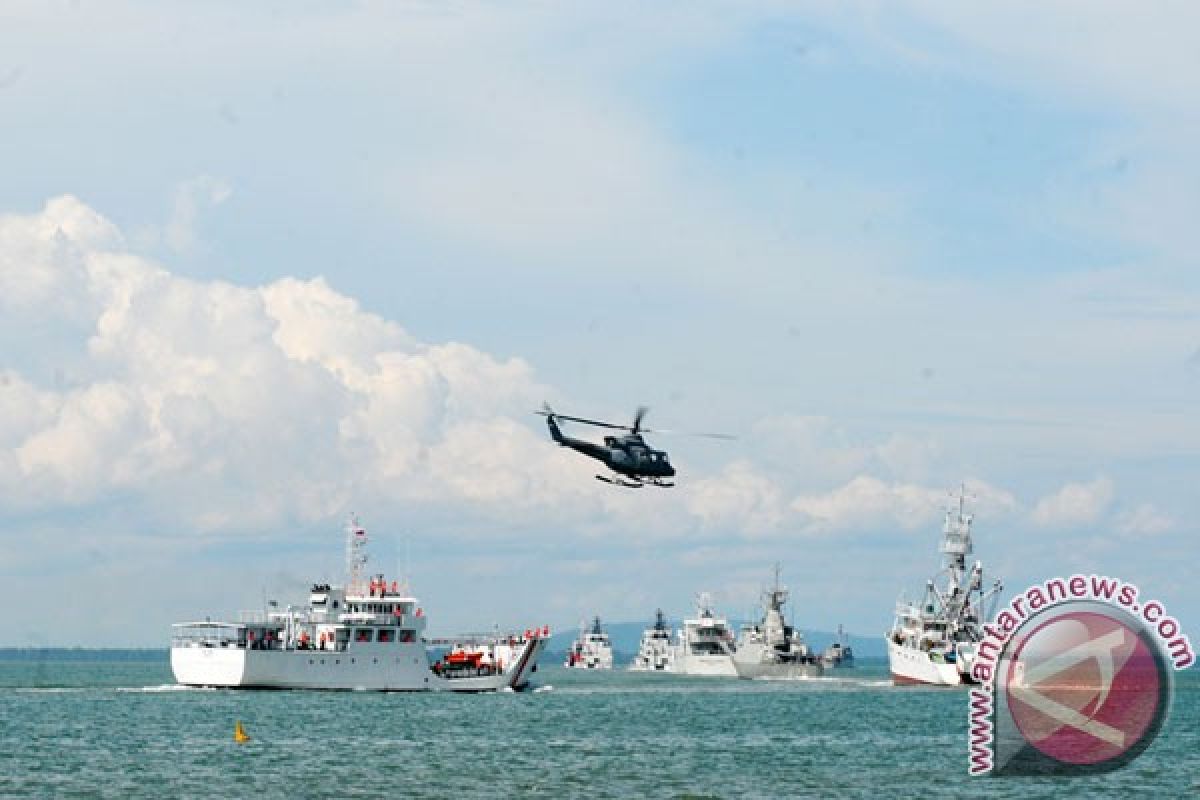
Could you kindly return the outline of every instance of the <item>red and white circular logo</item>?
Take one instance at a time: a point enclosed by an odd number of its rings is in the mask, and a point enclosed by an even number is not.
[[[1128,758],[1143,750],[1158,729],[1166,709],[1166,674],[1153,642],[1148,641],[1140,625],[1126,615],[1093,606],[1088,610],[1061,609],[1039,624],[1019,642],[1009,662],[1004,688],[1011,716],[1022,737],[1045,756],[1064,765],[1086,768]]]

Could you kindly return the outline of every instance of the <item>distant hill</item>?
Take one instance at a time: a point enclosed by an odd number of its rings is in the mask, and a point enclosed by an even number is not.
[[[643,631],[649,626],[646,622],[618,622],[603,624],[613,643],[615,661],[619,662],[631,660],[637,652]],[[847,639],[857,658],[886,658],[886,649],[882,636],[867,636],[847,634]],[[560,631],[552,635],[548,647],[547,661],[562,660],[578,633],[577,629]],[[836,640],[837,636],[835,632],[801,629],[807,643],[815,650],[820,651]],[[740,621],[730,621],[736,630],[741,625]],[[670,621],[671,625],[676,628],[681,624],[677,621]]]

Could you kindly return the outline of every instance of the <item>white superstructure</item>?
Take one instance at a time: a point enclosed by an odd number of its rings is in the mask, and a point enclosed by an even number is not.
[[[733,663],[739,677],[749,679],[767,678],[776,679],[791,679],[822,676],[824,669],[821,661],[808,647],[800,631],[785,623],[782,608],[789,596],[788,590],[779,584],[779,565],[776,565],[774,586],[763,593],[764,615],[759,624],[743,624],[733,657]]]
[[[733,632],[725,618],[717,615],[713,612],[710,595],[702,593],[697,596],[696,616],[684,620],[683,626],[678,633],[678,642],[675,649],[675,673],[691,675],[737,677],[733,661],[735,645]]]
[[[966,487],[960,487],[956,505],[946,510],[941,549],[944,562],[944,582],[940,587],[935,579],[928,580],[923,599],[917,604],[902,599],[897,604],[894,626],[886,636],[890,670],[895,684],[955,685],[970,681],[970,673],[978,643],[982,637],[982,621],[985,617],[984,603],[1002,589],[998,580],[988,592],[983,593],[983,566],[978,559],[968,571],[965,558],[973,552],[971,529],[973,516],[965,512]]]
[[[199,686],[273,688],[485,691],[505,688],[522,689],[528,682],[549,635],[548,629],[527,630],[523,635],[497,636],[451,646],[446,660],[431,662],[424,635],[427,620],[416,599],[393,580],[389,585],[382,574],[365,579],[367,533],[352,517],[347,529],[347,585],[314,584],[305,605],[280,609],[273,604],[263,612],[244,612],[237,622],[195,622],[174,624],[170,655],[172,669],[179,684]]]
[[[675,649],[671,641],[672,633],[662,610],[658,608],[654,627],[644,630],[639,645],[639,650],[629,667],[630,671],[671,672],[675,670]]]
[[[600,618],[596,615],[590,627],[585,623],[581,626],[579,635],[569,648],[564,665],[569,668],[609,670],[613,665],[613,652],[609,635],[602,627]]]

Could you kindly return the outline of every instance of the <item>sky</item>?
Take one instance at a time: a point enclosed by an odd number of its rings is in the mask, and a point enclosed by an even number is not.
[[[1200,10],[1191,4],[1049,3],[269,3],[17,2],[0,7],[0,575],[19,610],[0,621],[0,645],[166,646],[170,623],[302,600],[309,584],[343,577],[342,525],[353,511],[371,534],[375,568],[409,578],[437,633],[544,624],[567,630],[593,614],[618,622],[686,614],[700,590],[731,616],[748,616],[778,561],[802,627],[882,634],[900,594],[917,595],[936,568],[942,509],[962,483],[973,498],[977,555],[1011,594],[1045,578],[1082,571],[1120,576],[1160,599],[1189,628],[1200,616],[1193,580],[1200,471],[1200,232]],[[546,400],[565,413],[624,422],[644,403],[652,427],[735,433],[735,441],[658,436],[680,473],[676,489],[624,491],[593,480],[599,466],[552,444],[535,410]]]

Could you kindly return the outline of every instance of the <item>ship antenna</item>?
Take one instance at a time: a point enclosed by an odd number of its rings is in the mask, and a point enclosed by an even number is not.
[[[365,529],[360,526],[357,516],[351,513],[346,528],[346,553],[347,593],[361,593],[363,589],[363,570],[367,562],[366,546],[368,539]]]

